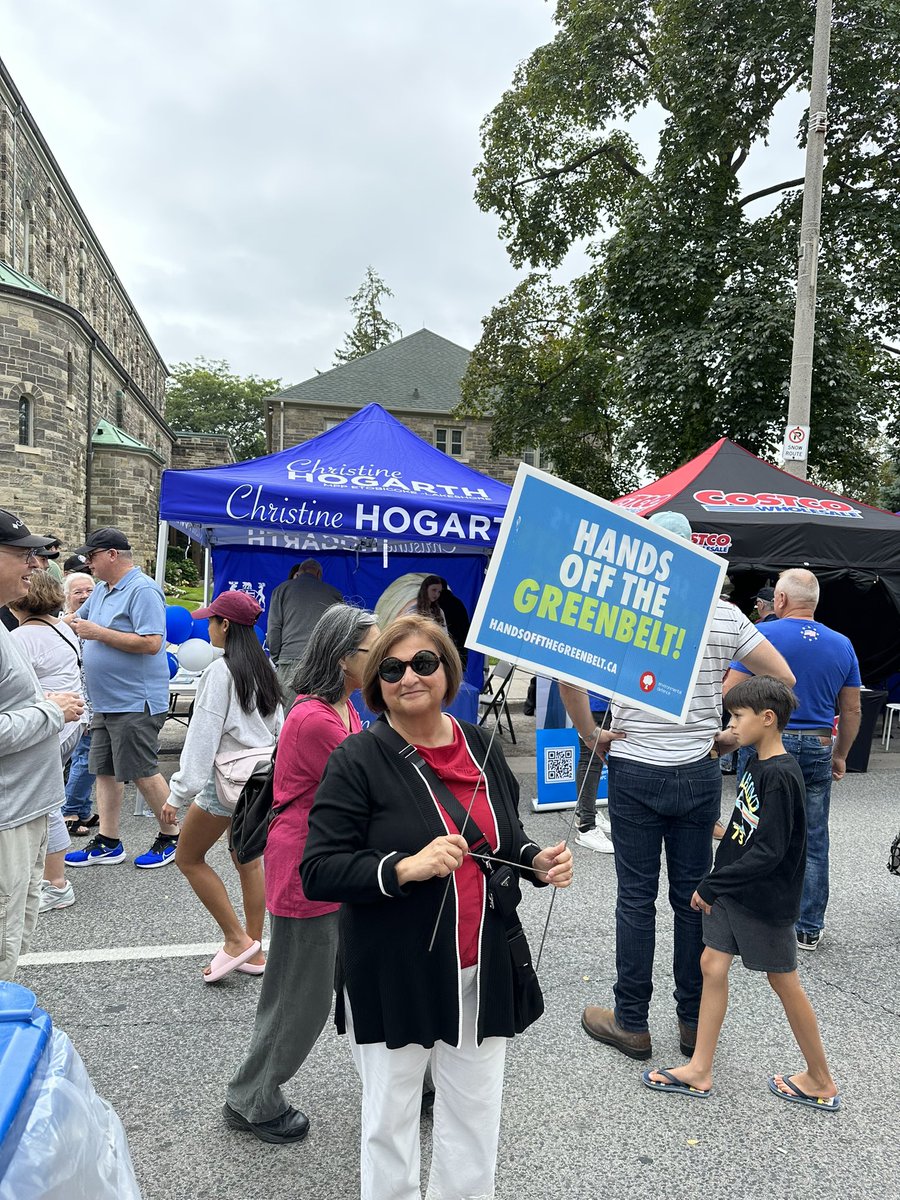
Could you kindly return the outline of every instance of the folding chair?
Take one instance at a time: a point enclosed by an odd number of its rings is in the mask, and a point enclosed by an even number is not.
[[[490,716],[498,721],[500,734],[503,734],[503,720],[505,719],[513,745],[517,743],[508,703],[508,691],[511,684],[514,668],[510,662],[499,661],[487,676],[478,703],[484,710],[479,719],[479,725],[484,725]]]

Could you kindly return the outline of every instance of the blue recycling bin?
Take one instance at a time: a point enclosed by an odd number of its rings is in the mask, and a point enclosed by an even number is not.
[[[141,1200],[123,1126],[114,1111],[95,1091],[83,1063],[66,1034],[54,1028],[50,1016],[36,1005],[34,993],[16,983],[0,981],[0,1200],[62,1200],[69,1197],[89,1197],[93,1200]]]

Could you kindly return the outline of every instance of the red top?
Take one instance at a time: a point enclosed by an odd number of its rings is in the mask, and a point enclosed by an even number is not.
[[[471,818],[488,840],[492,850],[497,851],[499,840],[495,818],[485,789],[484,780],[469,750],[459,725],[454,721],[454,740],[450,745],[441,747],[416,747],[424,760],[448,787],[466,811],[471,807]],[[478,861],[468,856],[453,876],[457,892],[458,906],[458,944],[461,968],[466,968],[478,962],[479,938],[484,901],[484,876]],[[439,803],[440,811],[451,833],[460,832],[456,824]],[[472,798],[477,785],[474,804]]]
[[[320,916],[338,910],[339,904],[307,900],[303,892],[299,869],[308,834],[309,813],[331,751],[349,735],[338,713],[324,701],[314,698],[302,703],[296,703],[289,712],[279,738],[274,775],[274,805],[288,805],[275,816],[269,830],[264,856],[266,907],[273,915],[299,918]],[[352,704],[348,704],[350,734],[361,731],[360,718]]]

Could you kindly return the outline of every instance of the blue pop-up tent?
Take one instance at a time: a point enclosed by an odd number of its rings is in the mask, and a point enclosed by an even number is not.
[[[322,562],[324,578],[350,599],[373,608],[387,585],[410,571],[440,574],[471,614],[483,579],[486,557],[495,543],[511,488],[470,468],[426,443],[374,402],[340,424],[303,444],[270,455],[226,466],[189,471],[170,470],[163,472],[160,500],[160,530],[157,572],[163,571],[168,528],[176,528],[211,551],[216,593],[234,587],[254,593],[264,608],[273,589],[288,576],[291,566],[312,555]],[[480,683],[481,655],[470,656],[467,678]]]

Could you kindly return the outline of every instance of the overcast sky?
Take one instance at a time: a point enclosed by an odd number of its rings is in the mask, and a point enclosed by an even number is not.
[[[509,84],[516,64],[553,36],[552,6],[540,0],[339,0],[324,4],[303,0],[155,0],[149,5],[116,0],[0,0],[1,54],[165,360],[225,357],[236,371],[297,382],[332,365],[333,351],[351,324],[347,301],[371,263],[395,293],[384,309],[408,334],[424,326],[469,348],[478,340],[481,319],[518,281],[497,235],[497,217],[479,212],[472,198],[480,123]],[[802,159],[791,146],[794,121],[787,121],[773,149],[790,175],[802,173]],[[652,148],[652,114],[637,130]]]

